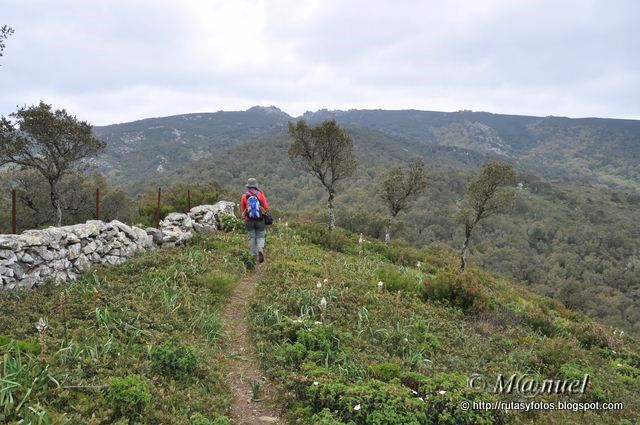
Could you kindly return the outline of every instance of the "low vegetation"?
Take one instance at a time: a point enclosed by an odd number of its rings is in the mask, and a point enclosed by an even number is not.
[[[120,266],[100,269],[72,283],[59,286],[47,285],[35,291],[6,291],[0,297],[0,423],[19,424],[124,424],[128,423],[222,425],[229,423],[226,417],[230,401],[230,393],[225,383],[220,321],[217,312],[238,279],[247,269],[242,253],[245,239],[240,233],[224,233],[212,238],[197,237],[188,247],[162,249],[140,255]]]
[[[268,240],[273,254],[260,275],[258,291],[252,303],[251,320],[258,350],[267,373],[279,384],[289,424],[499,424],[503,423],[558,424],[606,423],[617,424],[637,423],[640,406],[635,393],[640,389],[640,358],[637,341],[608,327],[596,323],[549,298],[533,294],[503,279],[471,267],[460,275],[457,254],[452,250],[436,248],[417,250],[396,242],[388,246],[379,241],[359,241],[359,236],[337,229],[329,233],[324,225],[284,225]],[[532,399],[536,401],[619,401],[625,403],[624,411],[553,411],[507,412],[499,410],[461,410],[461,401],[531,401],[515,394],[501,395],[469,389],[466,381],[475,372],[494,382],[499,374],[526,373],[541,379],[576,378],[588,373],[591,379],[585,394],[560,396],[545,394]]]

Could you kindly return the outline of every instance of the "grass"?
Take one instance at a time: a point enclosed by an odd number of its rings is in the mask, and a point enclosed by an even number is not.
[[[228,423],[225,417],[230,405],[230,392],[225,383],[224,354],[221,350],[219,309],[246,267],[238,253],[244,247],[245,239],[241,233],[228,233],[210,237],[198,237],[187,247],[162,249],[140,255],[119,266],[99,269],[72,283],[58,286],[49,284],[36,291],[7,291],[0,296],[0,423],[43,424],[91,424],[134,423],[157,424]],[[48,325],[44,333],[39,333],[35,326],[42,316]]]
[[[637,341],[565,308],[556,300],[533,294],[507,280],[473,269],[457,277],[457,259],[451,251],[434,249],[416,250],[400,244],[388,247],[376,242],[358,243],[358,236],[339,230],[331,238],[315,225],[294,225],[270,234],[270,260],[263,269],[251,310],[251,324],[263,365],[271,378],[280,383],[281,402],[286,406],[289,424],[490,424],[513,423],[534,424],[635,423],[639,420],[640,358]],[[541,379],[576,378],[588,372],[591,381],[584,395],[538,395],[534,401],[612,401],[625,403],[624,411],[546,412],[461,411],[458,404],[465,400],[532,401],[517,395],[501,395],[469,389],[466,380],[475,373],[495,382],[499,374],[527,373]]]
[[[358,243],[358,236],[338,229],[330,237],[321,225],[295,225],[271,228],[268,238],[269,261],[262,266],[256,293],[251,302],[250,323],[257,351],[268,378],[278,383],[278,396],[289,424],[359,425],[488,424],[631,424],[639,421],[640,359],[638,341],[627,335],[601,325],[547,297],[534,294],[509,281],[473,268],[459,276],[456,254],[439,247],[417,250],[395,241],[390,247],[377,242]],[[119,266],[99,269],[75,282],[59,286],[49,285],[35,291],[10,291],[0,294],[0,422],[12,424],[227,424],[231,393],[225,382],[225,344],[221,344],[221,320],[218,313],[239,278],[254,265],[247,253],[245,235],[240,231],[197,238],[186,247],[164,249],[142,254]],[[623,411],[488,411],[459,409],[462,401],[532,401],[516,394],[500,395],[467,387],[467,380],[476,373],[490,380],[520,372],[542,379],[591,377],[585,395],[539,395],[533,401],[624,402]],[[262,381],[247,383],[254,398],[260,398]]]

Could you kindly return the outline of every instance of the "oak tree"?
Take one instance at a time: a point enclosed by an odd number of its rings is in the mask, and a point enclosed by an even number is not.
[[[331,231],[335,226],[334,201],[338,183],[342,180],[353,175],[357,164],[355,157],[352,139],[334,120],[328,120],[314,127],[309,127],[303,119],[294,124],[289,122],[289,133],[292,138],[293,142],[288,151],[289,157],[294,166],[315,176],[321,183],[328,193],[328,227]]]
[[[517,176],[511,165],[495,160],[486,162],[480,175],[470,182],[458,217],[464,228],[464,241],[460,253],[460,270],[464,271],[467,264],[467,253],[471,236],[474,229],[479,222],[495,213],[512,205],[515,195],[514,188],[516,184]]]
[[[37,171],[48,182],[50,201],[56,215],[54,222],[59,227],[62,223],[62,210],[60,202],[59,183],[63,177],[77,170],[86,160],[95,156],[104,150],[106,144],[92,136],[92,126],[88,123],[68,114],[65,110],[53,110],[51,105],[41,102],[36,106],[19,108],[15,113],[10,114],[11,120],[0,116],[0,165],[13,164],[23,168]]]
[[[386,175],[382,184],[382,189],[380,195],[388,208],[390,215],[385,230],[385,243],[388,244],[391,238],[391,227],[398,214],[408,208],[410,202],[416,195],[425,190],[427,183],[423,160],[420,158],[415,158],[406,166],[393,168]]]

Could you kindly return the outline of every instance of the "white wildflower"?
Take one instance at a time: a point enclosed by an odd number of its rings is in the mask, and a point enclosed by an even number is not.
[[[39,333],[43,333],[48,327],[48,326],[45,320],[41,317],[38,322],[36,326],[36,330],[37,329]]]
[[[322,284],[319,280],[316,284],[316,288],[318,288],[318,289],[322,287]]]
[[[288,227],[288,222],[289,221],[285,222],[285,227]]]
[[[411,390],[414,395],[418,395],[418,392],[414,390]]]
[[[319,382],[318,381],[314,381],[313,384],[314,386],[318,386],[319,384]]]
[[[421,268],[421,263],[419,260],[416,265],[417,268]]]
[[[363,233],[360,233],[359,239],[358,243],[361,244],[364,242]]]
[[[406,336],[404,339],[404,342],[408,342],[408,338]]]
[[[443,395],[447,392],[445,390],[441,390],[437,392],[441,395]]]
[[[353,410],[355,411],[359,411],[361,408],[361,404],[356,404],[358,405],[354,406]]]
[[[328,283],[328,279],[326,277],[323,282],[323,283],[327,284]]]
[[[422,401],[423,403],[424,401],[424,399],[422,397],[418,397],[418,399]]]
[[[320,306],[323,310],[324,309],[327,307],[327,301],[325,297],[322,297],[321,301],[320,302]]]
[[[315,321],[314,324],[317,325],[322,325],[322,322],[320,321]]]
[[[383,289],[384,285],[384,282],[380,281],[377,283],[377,287],[380,289]]]

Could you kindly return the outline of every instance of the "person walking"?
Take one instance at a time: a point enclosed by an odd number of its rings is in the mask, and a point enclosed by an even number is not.
[[[257,180],[254,178],[249,178],[246,185],[247,191],[242,196],[240,204],[248,235],[251,253],[256,259],[260,263],[264,262],[265,256],[264,250],[266,229],[265,220],[265,216],[268,212],[269,207],[266,197],[257,187]]]

